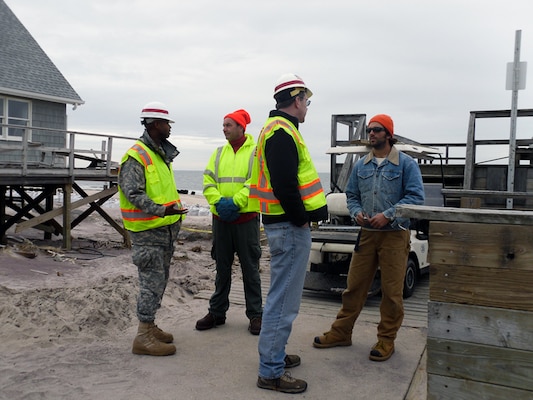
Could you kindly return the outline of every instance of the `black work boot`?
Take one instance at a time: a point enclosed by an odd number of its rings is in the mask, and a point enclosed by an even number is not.
[[[259,335],[261,330],[262,320],[262,318],[260,317],[256,317],[251,319],[249,325],[248,329],[251,334],[254,335]]]
[[[224,317],[218,317],[210,313],[209,312],[206,316],[196,322],[196,329],[199,330],[207,330],[215,327],[219,325],[224,325],[225,323],[226,318]]]
[[[267,379],[259,377],[258,376],[257,385],[260,388],[267,389],[287,393],[300,393],[305,391],[307,387],[307,383],[303,380],[294,378],[286,371],[281,377],[273,379]]]

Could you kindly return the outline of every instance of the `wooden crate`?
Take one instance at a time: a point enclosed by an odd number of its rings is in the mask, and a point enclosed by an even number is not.
[[[430,265],[430,302],[428,308],[428,339],[427,343],[428,399],[533,399],[533,228],[529,226],[493,224],[431,221],[430,226],[429,253]]]

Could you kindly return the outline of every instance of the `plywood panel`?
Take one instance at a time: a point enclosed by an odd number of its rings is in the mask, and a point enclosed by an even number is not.
[[[533,396],[532,391],[523,390],[507,387],[460,379],[437,375],[428,374],[428,400],[500,400],[504,399],[521,400],[531,400]]]
[[[428,306],[428,337],[450,340],[472,342],[487,345],[533,351],[533,313],[529,312],[489,307],[475,306],[429,301]]]
[[[429,235],[430,245],[429,258],[431,263],[511,269],[533,270],[533,228],[529,226],[506,225],[469,223],[439,222],[431,222]]]
[[[475,381],[533,391],[533,353],[528,351],[502,348],[471,343],[437,339],[428,337],[428,359],[427,364],[428,374],[433,374]]]
[[[468,267],[461,265],[457,266],[432,264],[430,268],[430,300],[435,301],[457,303],[529,311],[533,311],[533,271],[513,270],[507,269]]]
[[[416,218],[430,220],[432,225],[434,221],[442,221],[466,223],[501,224],[523,226],[533,226],[533,211],[516,210],[470,209],[451,207],[442,207],[411,205],[404,204],[396,207],[396,217]],[[444,189],[441,191],[447,195],[454,193],[459,197],[468,194],[461,190],[454,191],[453,189]],[[515,192],[512,197],[533,197],[529,194],[518,194]],[[473,194],[479,196],[479,191],[467,191],[469,195]]]

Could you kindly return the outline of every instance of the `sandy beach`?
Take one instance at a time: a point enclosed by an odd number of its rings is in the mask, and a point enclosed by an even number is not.
[[[0,365],[0,399],[117,398],[135,398],[120,389],[116,395],[97,396],[105,391],[101,376],[107,376],[104,380],[135,381],[143,376],[134,377],[124,370],[121,359],[126,358],[143,363],[146,357],[132,357],[129,347],[136,331],[135,301],[138,289],[136,267],[132,264],[130,251],[122,245],[121,236],[95,213],[72,231],[73,249],[67,252],[61,249],[61,237],[45,242],[40,231],[26,231],[19,235],[9,235],[8,245],[0,253],[0,316],[1,320]],[[187,216],[176,248],[171,274],[162,309],[158,312],[158,323],[168,330],[186,320],[192,329],[192,321],[206,311],[205,301],[194,301],[194,295],[203,289],[214,288],[214,263],[210,256],[210,239],[211,215]],[[203,196],[184,195],[182,200],[190,210],[206,210],[207,204]],[[115,219],[119,219],[118,207],[105,209]],[[169,360],[161,360],[163,365]]]
[[[206,212],[207,204],[202,195],[182,195],[182,201],[191,211],[184,222],[175,252],[168,286],[156,323],[174,334],[177,354],[169,357],[136,356],[130,352],[137,325],[135,306],[138,287],[136,267],[132,264],[130,251],[122,245],[120,236],[96,212],[72,231],[73,249],[67,252],[60,249],[61,237],[48,241],[42,240],[42,232],[28,230],[19,235],[10,235],[8,244],[0,252],[0,399],[269,399],[287,395],[259,389],[255,386],[257,375],[257,337],[249,334],[243,305],[232,304],[228,313],[226,326],[199,333],[194,329],[195,321],[207,313],[208,301],[195,295],[214,289],[215,265],[210,256],[211,215]],[[311,348],[312,337],[327,328],[334,314],[300,315],[296,321],[287,351],[302,355],[302,366],[292,371],[293,375],[308,380],[310,389],[299,396],[309,399],[339,398],[383,399],[404,398],[424,347],[424,331],[406,328],[400,331],[397,354],[387,363],[370,363],[366,355],[375,338],[375,324],[360,323],[353,347],[322,351]],[[264,239],[261,266],[263,280],[268,278],[268,247]],[[381,384],[384,388],[378,394],[372,391],[378,381],[372,383],[373,375],[380,376],[385,370],[390,373]],[[239,267],[236,259],[233,283],[234,290],[242,285]],[[117,206],[105,210],[120,221]],[[352,395],[357,387],[361,396]]]

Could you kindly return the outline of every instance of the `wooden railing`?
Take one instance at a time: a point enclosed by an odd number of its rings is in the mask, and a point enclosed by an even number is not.
[[[1,127],[14,128],[24,131],[20,141],[14,140],[0,140],[0,165],[6,163],[1,155],[8,152],[19,151],[21,155],[20,162],[16,163],[18,168],[22,169],[22,176],[27,176],[29,168],[31,170],[37,161],[30,158],[30,153],[40,152],[42,161],[48,156],[52,161],[51,165],[45,165],[46,167],[68,169],[68,176],[73,176],[75,168],[80,168],[78,161],[90,164],[84,168],[97,168],[106,171],[106,175],[111,176],[111,170],[118,168],[118,163],[114,161],[113,152],[114,144],[119,140],[132,141],[138,138],[125,137],[116,135],[84,132],[63,130],[40,127],[22,127],[18,125],[1,124]],[[33,131],[61,133],[65,135],[66,147],[54,147],[41,142],[34,142],[30,140]],[[89,138],[96,142],[100,140],[101,148],[96,150],[92,148],[85,148],[78,145],[82,138]],[[58,157],[65,161],[58,167],[55,163]],[[8,164],[13,164],[12,160]]]
[[[442,150],[442,160],[444,164],[465,164],[466,161],[467,143],[424,143],[425,146],[434,147]],[[533,139],[516,139],[517,153],[526,154],[530,154],[530,156],[516,157],[523,159],[530,159],[531,155],[533,155]],[[480,146],[509,146],[509,139],[498,139],[496,140],[475,140],[475,145],[477,149]],[[499,159],[491,160],[476,161],[476,165],[500,160],[507,159],[509,155],[507,154]],[[455,150],[459,150],[460,155],[452,155]]]

